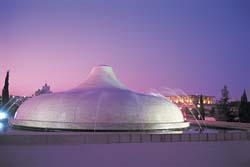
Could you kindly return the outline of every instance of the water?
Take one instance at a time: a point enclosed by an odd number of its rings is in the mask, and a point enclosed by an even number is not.
[[[182,98],[179,96],[184,96],[190,100],[191,100],[187,94],[188,93],[186,93],[182,90],[178,88],[173,89],[171,88],[164,87],[161,91],[155,90],[157,89],[152,89],[150,94],[154,96],[158,96],[160,97],[167,98],[163,95],[172,96],[174,96],[178,98],[179,101]],[[200,124],[200,123],[197,119],[194,113],[190,110],[189,111],[191,114],[193,118],[196,122],[200,129],[202,129],[202,126],[205,126],[206,128],[206,125],[204,121],[205,120],[202,120],[202,124]],[[194,104],[193,107],[199,115],[201,115],[199,109],[198,110]],[[190,106],[185,102],[181,103],[186,107]]]
[[[209,128],[207,127],[202,129],[202,131],[199,127],[195,126],[191,126],[182,133],[230,133],[237,132],[241,132],[244,130],[235,129],[231,129],[215,128]]]

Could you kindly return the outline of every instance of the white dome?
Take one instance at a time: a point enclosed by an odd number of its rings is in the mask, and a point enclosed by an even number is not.
[[[188,127],[189,123],[184,121],[183,115],[177,106],[164,98],[136,93],[127,89],[115,76],[111,67],[104,65],[97,66],[92,69],[86,81],[74,89],[65,92],[42,95],[29,99],[20,106],[16,114],[14,119],[10,120],[10,123],[15,126],[39,128],[63,129],[82,130],[142,130],[165,129],[175,129]]]

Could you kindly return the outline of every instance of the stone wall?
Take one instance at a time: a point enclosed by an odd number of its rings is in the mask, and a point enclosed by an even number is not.
[[[101,144],[124,143],[143,143],[166,142],[194,142],[227,141],[250,141],[250,132],[237,132],[213,133],[181,134],[133,134],[111,133],[107,134],[103,133],[102,134],[94,133],[89,133],[85,134],[81,133],[76,133],[68,132],[69,133],[54,132],[34,133],[24,134],[0,134],[0,145],[16,145],[49,144],[47,145],[54,144]]]

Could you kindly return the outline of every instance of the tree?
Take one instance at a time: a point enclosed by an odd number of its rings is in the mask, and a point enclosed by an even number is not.
[[[247,93],[246,95],[246,91],[245,88],[241,97],[241,102],[246,103],[248,102]]]
[[[229,102],[229,92],[227,86],[228,85],[224,85],[223,89],[221,91],[221,96],[222,96],[217,105],[218,113],[218,119],[221,121],[233,122],[235,118],[234,114],[233,113],[231,109],[230,111]]]
[[[247,123],[249,123],[250,121],[250,105],[248,101],[246,92],[244,89],[243,95],[242,93],[241,100],[239,110],[239,118],[240,122]]]
[[[193,107],[191,111],[193,114],[194,118],[198,120],[199,118],[199,116],[198,109],[194,108]]]
[[[5,78],[5,82],[2,92],[2,105],[3,107],[6,106],[9,101],[9,72],[8,70]]]
[[[223,89],[221,91],[221,96],[222,94],[221,101],[223,104],[228,104],[229,98],[229,92],[227,86],[228,85],[224,85]]]
[[[216,108],[212,107],[210,113],[212,117],[215,117],[216,111],[215,113],[215,109]]]
[[[200,101],[199,99],[200,103],[200,118],[201,120],[205,120],[205,112],[204,108],[203,95],[200,95]]]

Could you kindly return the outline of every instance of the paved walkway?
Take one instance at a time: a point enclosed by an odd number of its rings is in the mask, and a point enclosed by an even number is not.
[[[250,153],[249,155],[250,142],[244,141],[228,142],[185,142],[163,143],[151,143],[119,144],[95,144],[73,145],[66,145],[62,146],[54,145],[38,145],[20,146],[10,145],[6,146],[0,145],[0,167],[46,167],[50,166],[69,167],[139,167],[215,167],[250,167]]]

